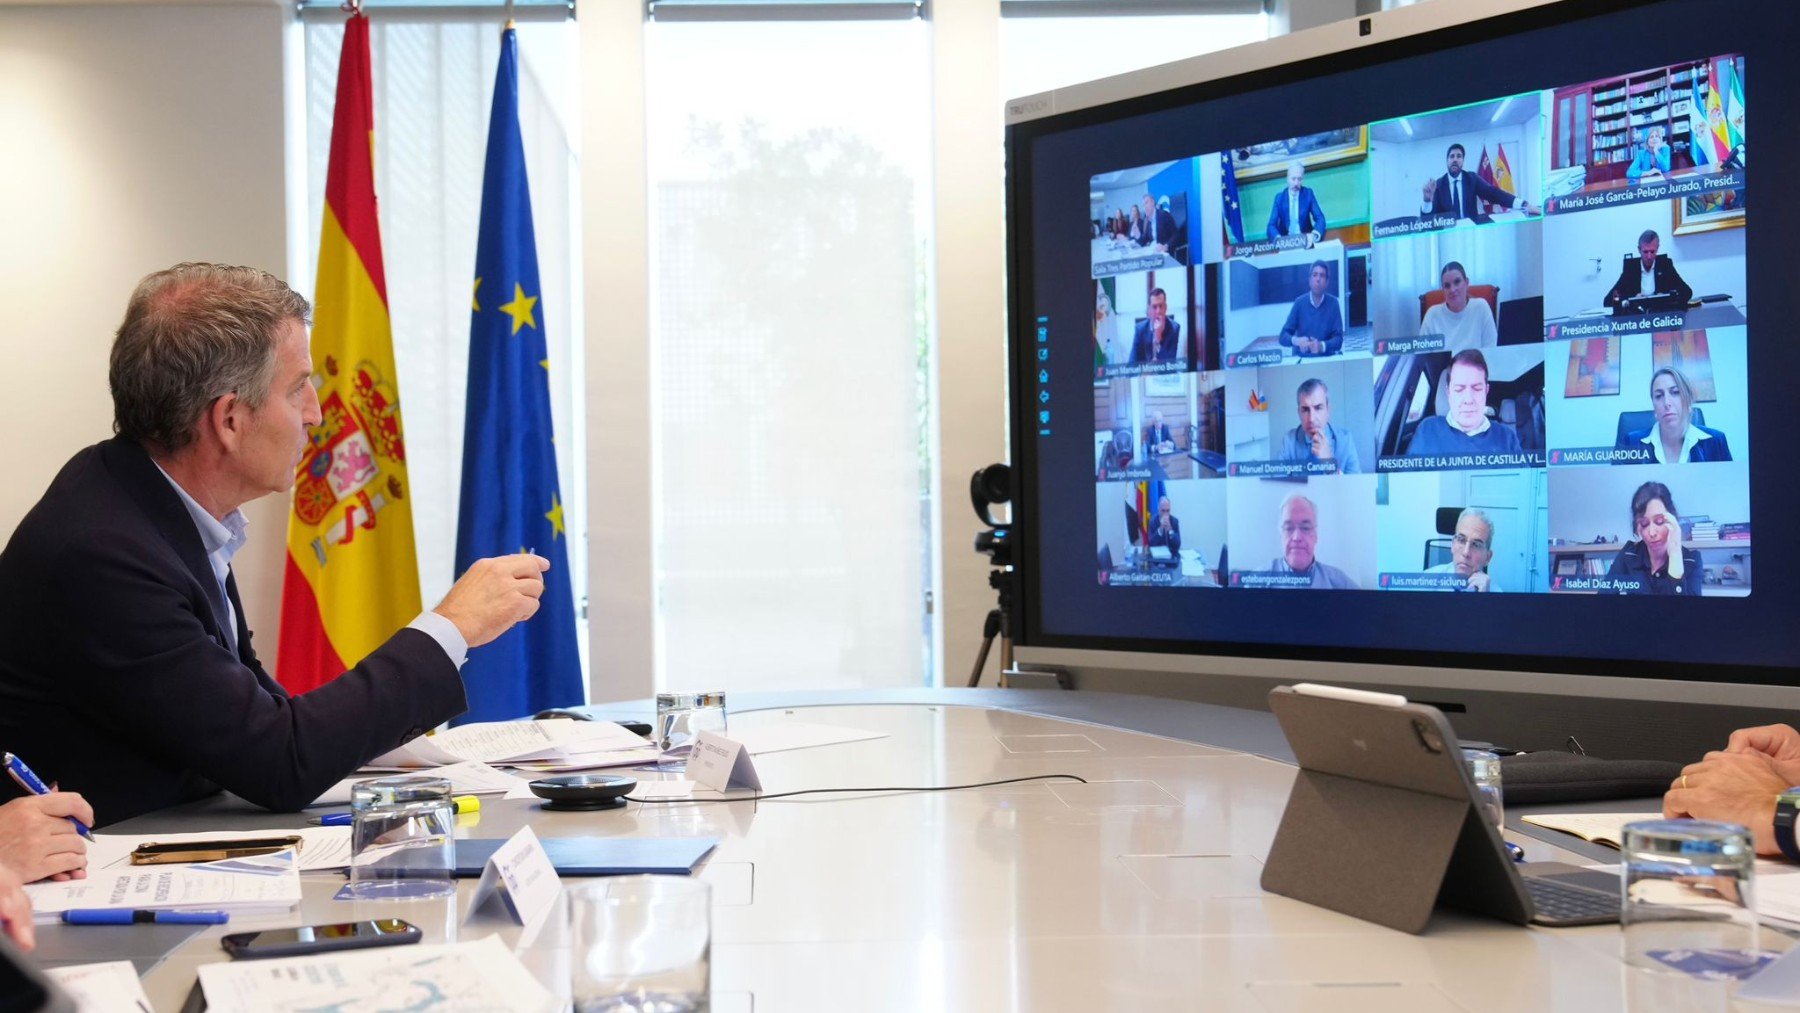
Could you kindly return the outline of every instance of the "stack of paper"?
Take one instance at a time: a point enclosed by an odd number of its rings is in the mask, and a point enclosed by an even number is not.
[[[642,738],[613,722],[559,720],[474,723],[417,738],[371,761],[370,767],[406,769],[452,765],[468,761],[515,766],[530,765],[531,770],[578,769],[646,762],[657,758],[659,752]]]
[[[449,779],[453,795],[503,794],[525,785],[524,780],[477,760],[470,760],[443,766],[420,768],[409,771]],[[352,786],[359,781],[367,780],[373,775],[361,775],[342,780],[312,802],[311,806],[348,805],[351,801]]]
[[[438,945],[408,945],[355,952],[280,959],[211,963],[199,968],[199,978],[210,1013],[296,1013],[321,1010],[430,1010],[442,1013],[534,1013],[558,1010],[560,1001],[539,983],[497,936],[491,935],[474,942]]]
[[[133,867],[130,871],[92,871],[86,879],[26,885],[37,921],[54,921],[66,910],[219,910],[240,912],[289,910],[301,900],[301,885],[293,851],[287,850],[270,855],[191,865]]]

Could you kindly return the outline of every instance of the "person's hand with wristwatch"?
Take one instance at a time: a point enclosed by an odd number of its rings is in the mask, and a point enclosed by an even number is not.
[[[1698,762],[1685,767],[1663,798],[1664,817],[1675,818],[1685,817],[1740,824],[1752,831],[1758,855],[1771,856],[1782,854],[1800,863],[1800,849],[1794,842],[1795,805],[1800,805],[1800,789],[1778,771],[1774,760],[1760,752],[1731,752],[1713,751]],[[1781,843],[1777,825],[1785,808],[1786,844]]]

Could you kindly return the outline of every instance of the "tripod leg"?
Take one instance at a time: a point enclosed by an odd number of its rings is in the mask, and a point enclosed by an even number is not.
[[[968,688],[977,688],[987,658],[996,637],[1001,636],[1005,624],[1003,611],[997,608],[990,611],[984,621],[984,638],[971,672]],[[1010,635],[1004,640],[1006,656],[1010,657]]]
[[[978,686],[986,661],[995,637],[992,633],[986,635],[979,649],[978,654],[971,672],[967,687],[974,688]]]

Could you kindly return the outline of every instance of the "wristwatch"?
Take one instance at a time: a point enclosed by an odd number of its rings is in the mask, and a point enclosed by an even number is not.
[[[1796,819],[1800,814],[1800,786],[1794,786],[1777,795],[1773,826],[1775,840],[1784,857],[1791,862],[1800,863],[1800,844],[1797,844],[1795,831]]]

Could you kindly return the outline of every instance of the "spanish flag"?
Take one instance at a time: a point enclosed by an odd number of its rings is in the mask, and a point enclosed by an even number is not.
[[[1503,144],[1498,144],[1493,173],[1494,175],[1493,183],[1500,189],[1513,194],[1518,195],[1509,161],[1505,152]]]
[[[276,678],[293,693],[304,692],[329,681],[370,653],[420,612],[420,595],[398,387],[391,335],[374,189],[372,93],[368,20],[358,12],[347,21],[341,55],[322,221],[311,352],[323,417],[298,468],[289,525]]]

